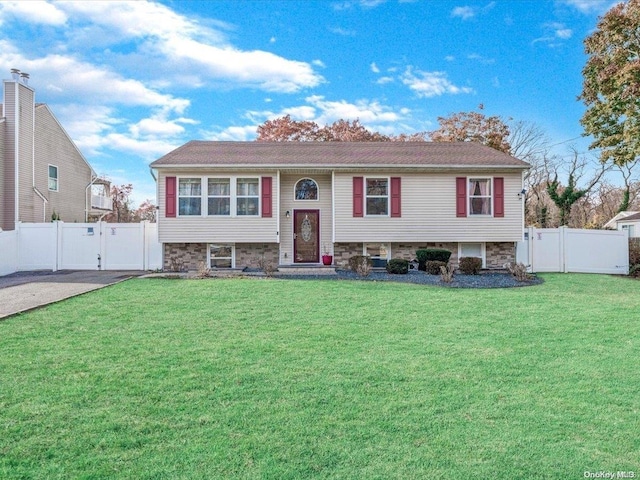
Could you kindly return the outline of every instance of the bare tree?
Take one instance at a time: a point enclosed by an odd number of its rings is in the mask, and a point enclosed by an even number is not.
[[[561,164],[548,162],[547,167],[550,171],[549,178],[547,181],[547,192],[559,211],[559,223],[561,226],[569,223],[570,216],[572,208],[576,202],[582,198],[596,186],[604,174],[611,169],[609,165],[591,160],[586,157],[580,157],[577,150],[573,149],[573,158],[571,162]],[[559,174],[566,174],[567,182],[563,185],[559,179]],[[551,181],[551,174],[553,174],[553,178]],[[583,187],[579,187],[581,183]]]

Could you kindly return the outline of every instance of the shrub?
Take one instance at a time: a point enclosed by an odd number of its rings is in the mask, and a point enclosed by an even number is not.
[[[527,271],[527,267],[522,263],[515,263],[509,262],[511,263],[506,264],[506,268],[517,281],[522,282],[530,280],[531,276]]]
[[[416,256],[418,260],[419,264],[418,269],[424,271],[426,267],[426,262],[431,261],[438,261],[448,263],[452,253],[446,249],[432,248],[425,249],[420,249],[416,251]]]
[[[196,278],[200,278],[200,279],[209,277],[211,272],[211,269],[207,267],[206,263],[202,261],[198,264],[198,268],[196,276]]]
[[[391,259],[386,266],[386,271],[391,274],[408,274],[409,270],[409,261],[404,259]]]
[[[631,266],[640,264],[640,238],[629,238],[629,263]]]
[[[464,257],[459,259],[459,269],[461,273],[469,275],[470,274],[477,275],[482,266],[482,259],[477,257]]]
[[[372,266],[372,261],[370,256],[361,255],[357,255],[349,258],[349,269],[355,272],[360,276],[366,277],[370,274]]]
[[[446,269],[447,264],[446,262],[435,260],[431,260],[426,262],[424,270],[428,273],[434,275],[439,275],[441,272],[441,267],[445,267]]]
[[[454,273],[454,268],[451,264],[447,266],[441,266],[440,268],[440,272],[441,280],[446,283],[450,283],[453,281]]]
[[[629,276],[633,277],[640,278],[640,264],[636,264],[631,266],[629,272]]]

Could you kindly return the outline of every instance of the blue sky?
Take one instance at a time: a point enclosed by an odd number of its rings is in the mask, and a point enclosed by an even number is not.
[[[437,117],[460,111],[472,111],[482,103],[486,114],[534,122],[544,129],[559,154],[567,153],[570,145],[587,152],[588,139],[580,138],[582,131],[579,121],[585,107],[578,101],[585,58],[582,41],[596,27],[597,19],[615,3],[609,0],[505,0],[485,1],[449,0],[221,1],[91,2],[0,1],[0,72],[9,79],[11,67],[30,73],[37,102],[46,102],[97,172],[117,183],[134,183],[134,202],[155,198],[155,186],[147,164],[190,139],[253,140],[257,124],[288,113],[295,119],[329,123],[341,118],[360,121],[370,129],[393,134],[436,129]]]

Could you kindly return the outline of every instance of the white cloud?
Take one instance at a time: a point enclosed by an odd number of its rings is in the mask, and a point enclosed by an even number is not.
[[[151,2],[97,2],[68,2],[60,5],[71,16],[88,19],[94,24],[107,29],[108,35],[114,34],[113,42],[132,40],[140,42],[139,51],[143,51],[147,57],[155,56],[162,65],[166,64],[168,68],[179,68],[184,71],[197,70],[196,75],[229,82],[230,87],[247,86],[288,93],[315,86],[322,82],[323,78],[315,72],[309,63],[287,59],[269,52],[259,50],[243,51],[228,43],[224,30],[232,28],[221,22],[217,23],[218,29],[208,28],[195,21],[178,14],[162,4]]]
[[[54,5],[45,1],[22,1],[6,1],[0,2],[0,25],[6,16],[11,16],[31,23],[47,25],[60,26],[65,25],[68,16]]]
[[[257,135],[257,129],[258,125],[250,125],[246,126],[234,126],[228,127],[223,130],[215,132],[205,132],[203,136],[207,139],[221,141],[247,141],[255,139]]]
[[[597,13],[607,10],[616,3],[619,2],[612,0],[561,0],[561,3],[564,3],[575,8],[584,14]]]
[[[450,55],[446,55],[444,59],[449,62],[451,62],[455,61],[455,56]]]
[[[371,71],[374,73],[380,73],[380,69],[377,66],[375,62],[372,62],[370,65]]]
[[[451,13],[451,17],[459,17],[463,20],[467,20],[476,16],[477,12],[474,8],[467,6],[460,6],[454,8]]]
[[[566,40],[572,37],[573,31],[565,26],[563,23],[555,22],[549,22],[542,26],[545,32],[544,36],[537,38],[532,42],[533,44],[538,43],[545,43],[549,46],[554,47],[558,45],[556,42],[560,40]]]
[[[482,55],[474,53],[467,55],[468,59],[480,62],[481,63],[486,65],[493,64],[495,63],[495,59],[482,56]]]
[[[384,77],[380,77],[376,82],[376,84],[378,84],[382,85],[394,82],[394,78],[390,76],[382,76]]]
[[[326,68],[326,65],[321,60],[317,59],[311,62],[312,64],[321,68]]]
[[[329,31],[335,34],[343,36],[355,36],[356,34],[355,30],[350,30],[344,29],[340,27],[329,27]]]
[[[409,65],[402,76],[402,82],[412,90],[420,97],[427,98],[449,94],[473,93],[473,89],[466,87],[459,87],[451,83],[446,77],[446,73],[441,71],[427,72],[415,70]]]
[[[387,106],[382,105],[376,101],[370,101],[364,99],[351,103],[344,100],[336,101],[328,101],[322,96],[314,95],[306,98],[305,101],[312,105],[320,112],[314,121],[320,124],[331,123],[340,119],[349,119],[353,120],[358,119],[364,124],[376,122],[394,122],[400,120],[400,115]]]

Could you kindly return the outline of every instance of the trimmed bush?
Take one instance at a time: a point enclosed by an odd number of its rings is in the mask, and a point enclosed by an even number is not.
[[[386,266],[386,271],[391,274],[408,274],[409,270],[409,261],[404,259],[391,259]]]
[[[454,275],[454,268],[451,264],[447,266],[442,266],[440,267],[441,271],[440,276],[441,276],[441,280],[446,283],[450,283],[453,281]]]
[[[506,268],[517,281],[522,282],[527,281],[531,279],[531,277],[527,271],[527,267],[522,263],[515,263],[511,262],[506,264]]]
[[[370,256],[360,255],[357,255],[350,257],[348,263],[349,269],[355,272],[360,276],[366,277],[370,274],[372,266],[372,260]]]
[[[459,259],[459,269],[461,273],[469,275],[477,275],[482,267],[482,259],[477,257],[464,257]]]
[[[431,261],[438,261],[448,263],[452,253],[449,250],[436,248],[429,248],[425,249],[420,249],[416,251],[416,256],[418,260],[419,264],[418,269],[425,271],[426,266],[426,262]],[[438,272],[439,275],[439,269]]]
[[[446,269],[447,264],[446,262],[435,260],[431,260],[426,262],[425,267],[425,271],[430,274],[433,275],[439,275],[441,272],[441,267],[445,267]]]

